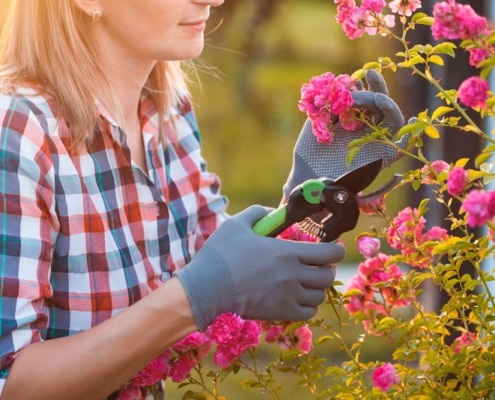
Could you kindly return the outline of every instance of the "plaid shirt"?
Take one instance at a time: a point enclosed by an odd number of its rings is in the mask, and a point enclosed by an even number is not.
[[[32,89],[27,88],[16,96],[0,95],[0,331],[0,395],[14,355],[30,343],[66,336],[89,329],[125,309],[149,293],[170,277],[171,271],[183,267],[225,218],[226,199],[220,195],[218,177],[206,171],[194,114],[188,103],[179,112],[166,149],[158,139],[158,113],[149,97],[143,94],[140,109],[141,124],[147,156],[148,175],[132,162],[123,132],[101,106],[97,105],[101,117],[95,129],[94,139],[86,149],[75,156],[70,149],[70,132],[63,119],[57,119],[56,107],[52,98],[46,94],[36,95]]]

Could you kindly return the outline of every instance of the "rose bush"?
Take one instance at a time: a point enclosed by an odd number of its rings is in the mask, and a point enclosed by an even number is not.
[[[303,87],[302,111],[312,113],[319,120],[316,131],[321,142],[332,142],[332,132],[328,117],[332,113],[352,114],[358,124],[372,124],[364,116],[349,109],[348,95],[342,95],[341,88],[351,90],[368,69],[392,71],[407,70],[424,79],[435,89],[442,104],[435,109],[422,111],[399,132],[399,136],[410,134],[410,150],[397,149],[423,166],[405,173],[403,183],[417,190],[423,185],[429,185],[435,195],[416,204],[409,204],[396,215],[388,215],[385,198],[364,210],[384,222],[385,228],[372,228],[357,235],[356,244],[363,257],[356,274],[345,287],[338,282],[328,293],[326,307],[334,313],[336,323],[330,324],[321,317],[304,323],[244,321],[236,315],[221,315],[206,332],[193,334],[176,345],[135,377],[121,392],[121,399],[140,398],[147,392],[156,393],[160,378],[174,380],[186,388],[183,399],[222,399],[221,382],[228,376],[242,370],[252,377],[243,382],[243,389],[260,391],[268,398],[289,398],[277,380],[279,374],[294,373],[298,378],[298,385],[306,388],[307,398],[320,399],[394,398],[421,399],[439,398],[472,399],[495,398],[495,300],[489,283],[494,280],[493,271],[483,267],[493,260],[495,252],[495,193],[490,184],[494,177],[492,160],[495,150],[495,139],[469,116],[476,112],[483,118],[495,116],[495,101],[487,79],[495,65],[495,35],[485,18],[476,14],[471,7],[452,0],[436,2],[431,16],[421,12],[421,0],[334,0],[338,8],[337,20],[351,41],[365,35],[384,35],[399,42],[403,48],[392,57],[384,56],[366,64],[352,75],[337,79],[331,72],[315,78]],[[444,161],[427,159],[422,151],[424,134],[434,140],[440,138],[442,126],[482,139],[484,146],[475,160],[460,159],[450,165]],[[467,79],[457,88],[444,87],[434,71],[443,65],[446,57],[455,57],[461,51],[469,51],[469,62],[480,73]],[[438,312],[428,311],[418,298],[426,282],[431,282],[450,298]],[[361,361],[361,352],[366,343],[378,336],[394,349],[389,357],[366,362]],[[352,142],[349,147],[358,149],[367,143],[377,140],[394,147],[390,132],[375,125],[374,133]],[[448,228],[428,225],[429,204],[436,201],[446,210]],[[347,359],[341,363],[333,363],[331,354],[325,359],[316,351],[323,343],[334,340]],[[417,44],[410,42],[408,35],[419,25],[429,26],[436,44]],[[271,343],[280,351],[273,359],[260,364],[257,352],[261,341]],[[293,227],[282,235],[280,239],[313,240]],[[211,351],[218,369],[212,371],[205,367],[204,358]],[[357,324],[362,328],[349,345],[349,327]],[[318,108],[307,108],[307,96],[320,101]],[[322,376],[332,377],[331,383],[321,385]],[[464,273],[466,264],[473,273]],[[357,152],[349,151],[349,161]],[[467,167],[471,160],[474,167]]]

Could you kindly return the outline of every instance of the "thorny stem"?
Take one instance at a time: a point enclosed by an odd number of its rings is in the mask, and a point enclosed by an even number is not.
[[[362,386],[364,386],[364,379],[363,372],[361,368],[360,363],[357,357],[352,353],[343,339],[343,333],[342,329],[343,327],[343,323],[341,317],[341,313],[336,308],[334,303],[331,299],[331,293],[327,293],[330,300],[329,302],[337,318],[338,322],[338,326],[339,334],[337,338],[345,352],[353,363],[356,365]]]
[[[274,399],[279,400],[278,392],[273,388],[272,388],[266,383],[264,379],[262,379],[263,374],[258,371],[258,365],[257,360],[255,354],[255,350],[251,349],[248,349],[253,365],[251,368],[248,364],[242,362],[244,369],[252,373],[256,377],[257,381],[270,396]]]

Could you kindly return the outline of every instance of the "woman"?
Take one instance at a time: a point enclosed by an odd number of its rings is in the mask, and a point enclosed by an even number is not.
[[[269,212],[258,205],[228,219],[216,176],[207,171],[201,155],[199,136],[179,62],[197,57],[203,49],[205,27],[211,7],[219,6],[224,0],[13,0],[0,49],[0,266],[1,359],[0,392],[1,399],[100,399],[111,395],[164,350],[189,333],[206,328],[221,312],[235,312],[245,318],[268,320],[304,320],[315,314],[335,276],[331,264],[343,259],[343,247],[334,244],[295,243],[258,236],[251,231],[254,223]]]

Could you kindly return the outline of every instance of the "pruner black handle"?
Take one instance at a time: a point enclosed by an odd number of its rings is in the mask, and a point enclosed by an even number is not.
[[[310,179],[293,189],[289,197],[288,202],[261,219],[253,226],[253,231],[259,235],[275,237],[295,223],[300,221],[309,216],[322,210],[324,206],[322,203],[322,193],[325,188],[325,181],[318,179]]]

